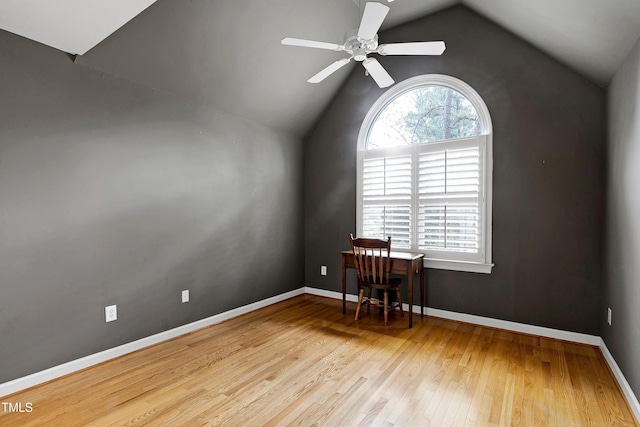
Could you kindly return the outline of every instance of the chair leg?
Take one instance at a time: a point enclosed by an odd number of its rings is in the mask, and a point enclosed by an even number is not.
[[[387,326],[388,326],[388,290],[386,289],[384,289],[384,325]]]
[[[368,301],[367,310],[368,314],[370,314],[371,308],[371,302],[372,288],[368,288]]]
[[[401,313],[401,317],[404,317],[403,309],[402,304],[401,293],[399,288],[396,289],[396,290],[399,309]]]
[[[357,305],[355,317],[355,320],[358,320],[358,318],[362,302],[364,294],[364,287],[361,287],[359,291],[358,303]]]

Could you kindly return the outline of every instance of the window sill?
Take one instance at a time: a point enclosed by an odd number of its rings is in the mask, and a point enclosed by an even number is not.
[[[425,258],[423,264],[425,268],[439,269],[468,272],[491,274],[493,264],[480,263],[474,262],[454,261],[450,260],[432,259]]]

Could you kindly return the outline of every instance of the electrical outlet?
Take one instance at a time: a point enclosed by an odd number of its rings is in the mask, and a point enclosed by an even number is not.
[[[607,319],[608,325],[611,325],[612,323],[612,309],[610,308],[608,308],[607,315]]]
[[[116,305],[113,305],[105,307],[105,322],[109,322],[117,320],[117,307]]]
[[[183,290],[181,296],[182,294],[182,303],[190,302],[189,301],[189,290]]]
[[[322,276],[326,276],[327,274],[327,267],[325,266],[321,266],[321,274]]]

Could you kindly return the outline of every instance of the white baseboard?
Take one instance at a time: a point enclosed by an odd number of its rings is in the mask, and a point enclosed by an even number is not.
[[[325,290],[311,287],[305,287],[304,290],[305,293],[308,294],[325,297],[335,299],[342,299],[342,293],[338,292]],[[346,300],[352,302],[357,302],[357,296],[350,294],[346,294]]]
[[[69,374],[106,361],[135,351],[176,337],[241,315],[293,297],[304,294],[304,288],[301,288],[234,309],[194,322],[125,344],[90,355],[38,372],[0,384],[0,397],[8,395]]]
[[[585,334],[532,325],[492,318],[431,308],[425,308],[425,314],[428,315],[468,323],[532,335],[549,338],[589,345],[598,346],[601,340],[599,336]],[[419,312],[420,306],[414,306],[413,312]]]
[[[601,338],[600,348],[620,387],[627,400],[631,409],[635,416],[637,421],[640,422],[640,403],[637,398],[615,360],[609,351],[604,341]]]
[[[492,318],[425,307],[425,315],[459,321],[484,326],[539,336],[584,344],[599,346],[601,338],[597,336],[548,328]],[[342,299],[342,292],[328,291],[309,287],[305,287],[305,293],[337,299]],[[353,302],[358,301],[356,295],[346,294],[347,300]],[[420,306],[414,304],[413,313],[420,313]],[[403,309],[408,310],[408,304],[403,304]]]

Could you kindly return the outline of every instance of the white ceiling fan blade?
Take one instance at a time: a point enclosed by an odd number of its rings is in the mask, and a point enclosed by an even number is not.
[[[349,62],[351,58],[344,58],[346,59],[339,60],[333,63],[309,79],[308,80],[309,83],[318,83],[320,82],[344,66]]]
[[[342,50],[343,46],[337,44],[331,43],[321,42],[302,39],[288,37],[281,40],[281,44],[285,45],[315,48],[331,50]]]
[[[444,41],[433,41],[431,42],[421,42],[403,43],[383,44],[378,47],[378,53],[382,55],[440,55],[445,51],[446,47]]]
[[[394,81],[388,73],[382,66],[375,58],[366,58],[362,63],[365,68],[381,89],[392,85]]]
[[[383,4],[375,2],[366,3],[362,18],[358,32],[358,37],[364,40],[372,40],[375,36],[380,28],[389,10],[389,7]]]

